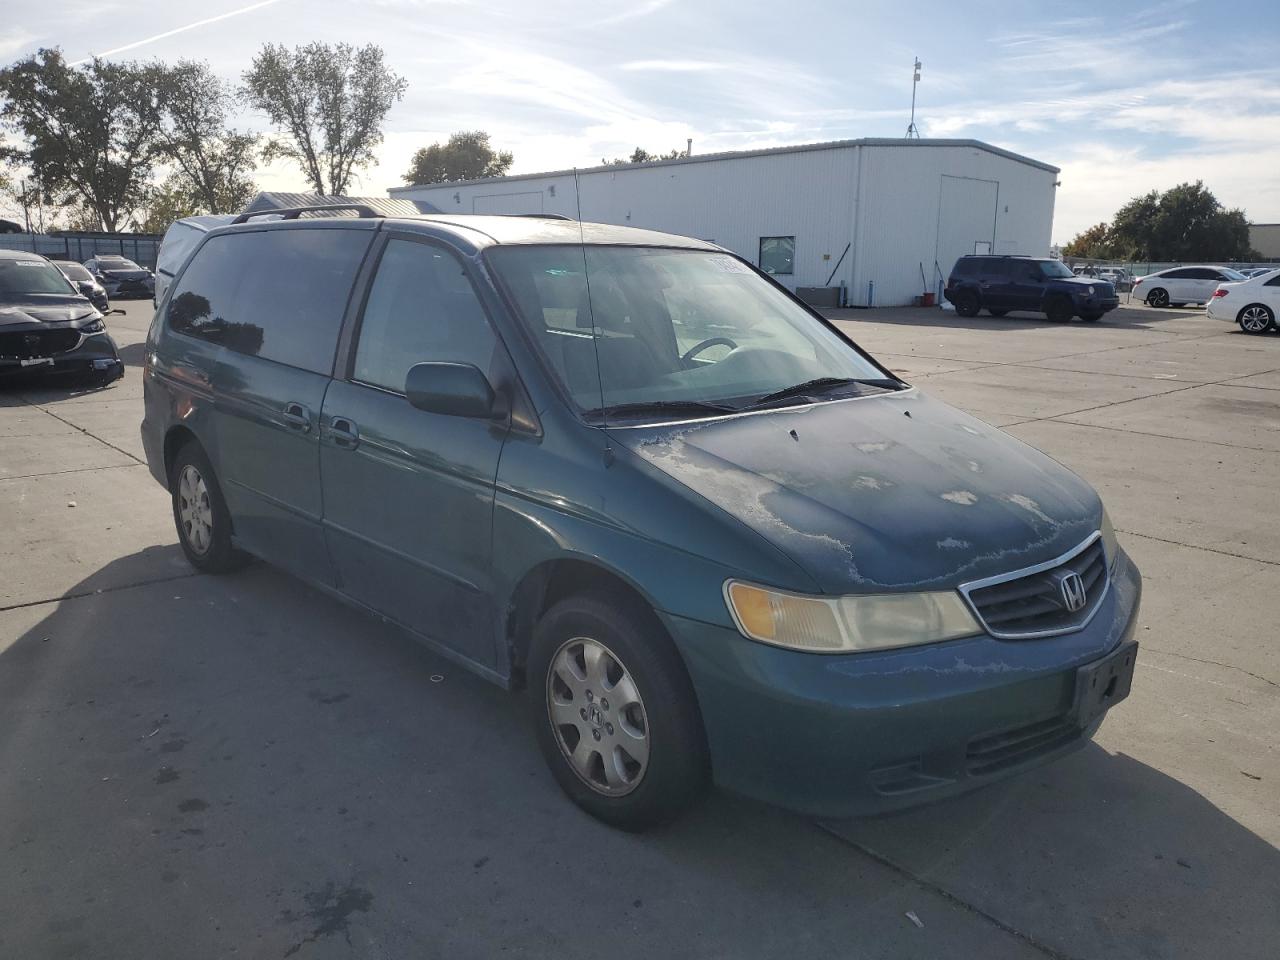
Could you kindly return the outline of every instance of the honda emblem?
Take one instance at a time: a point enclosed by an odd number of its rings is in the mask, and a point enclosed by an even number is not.
[[[1068,573],[1059,580],[1059,588],[1063,605],[1068,612],[1076,612],[1083,608],[1087,601],[1086,588],[1080,575],[1076,573]]]

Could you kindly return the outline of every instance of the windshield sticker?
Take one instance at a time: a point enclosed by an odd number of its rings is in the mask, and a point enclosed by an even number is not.
[[[722,271],[727,273],[750,274],[751,272],[750,268],[740,261],[732,257],[725,255],[718,255],[710,258],[710,262]]]
[[[40,267],[44,266],[44,261],[16,261],[16,266]]]

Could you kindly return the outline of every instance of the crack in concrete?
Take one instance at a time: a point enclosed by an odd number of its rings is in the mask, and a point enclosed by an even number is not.
[[[1062,952],[1013,926],[974,904],[951,892],[937,882],[924,878],[875,850],[847,837],[820,821],[809,821],[820,830],[908,880],[917,886],[968,912],[1018,940],[1052,960],[1079,960],[1072,955]]]
[[[136,463],[86,467],[41,473],[0,477],[0,483],[8,481],[50,477],[85,472],[93,472],[112,469],[137,469],[146,464]]]
[[[26,400],[24,396],[24,402],[35,409],[39,410],[70,427],[122,454],[139,464],[146,462],[129,451],[114,444],[95,434],[88,429],[80,426],[68,420],[42,405],[33,401]]]
[[[1193,549],[1242,560],[1272,566],[1280,566],[1280,561],[1265,559],[1199,545],[1174,540],[1117,528],[1118,532],[1148,540]]]
[[[138,581],[131,583],[105,587],[73,593],[69,593],[55,597],[0,606],[0,613],[20,609],[61,602],[67,600],[77,599],[122,591],[155,584],[168,582],[195,577],[201,574],[197,571],[184,573]]]
[[[1214,660],[1206,659],[1151,647],[1149,644],[1143,643],[1140,649],[1172,657],[1209,665],[1213,665],[1238,672],[1276,688],[1280,688],[1280,683],[1236,665]]]

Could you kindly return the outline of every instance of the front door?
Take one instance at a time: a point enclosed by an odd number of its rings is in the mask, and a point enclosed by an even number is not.
[[[495,368],[506,357],[459,259],[443,247],[418,239],[393,236],[385,243],[359,323],[346,376],[336,376],[325,398],[322,413],[321,473],[325,536],[336,565],[341,589],[356,600],[485,666],[494,664],[491,556],[492,515],[497,467],[507,427],[505,422],[440,415],[413,408],[403,394],[408,368],[424,360],[472,363],[496,381]]]

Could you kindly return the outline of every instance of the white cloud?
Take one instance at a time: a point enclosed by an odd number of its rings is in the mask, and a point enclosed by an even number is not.
[[[166,31],[95,54],[101,57],[108,57],[124,52],[201,27],[245,14],[280,2],[280,0],[259,0],[246,6],[201,19]],[[89,62],[91,57],[72,62],[72,67]]]
[[[624,63],[620,66],[620,70],[635,72],[658,72],[689,73],[712,72],[728,69],[729,65],[719,62],[700,60],[639,60]]]
[[[606,26],[651,15],[671,4],[674,0],[647,0],[637,3],[632,0],[624,0],[619,11],[594,22],[594,26]]]

